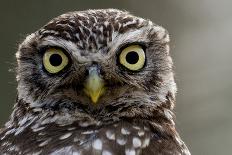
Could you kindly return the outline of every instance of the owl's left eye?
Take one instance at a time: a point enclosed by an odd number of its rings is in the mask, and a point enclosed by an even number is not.
[[[143,49],[140,45],[132,45],[128,47],[127,47],[121,51],[121,52],[119,56],[119,60],[120,64],[127,68],[128,69],[133,71],[137,71],[141,69],[141,67],[142,69],[145,63],[145,53]]]
[[[67,67],[69,60],[68,58],[61,49],[51,48],[50,48],[46,50],[43,57],[43,64],[45,69],[50,73],[54,74],[59,72],[65,68],[66,65]]]

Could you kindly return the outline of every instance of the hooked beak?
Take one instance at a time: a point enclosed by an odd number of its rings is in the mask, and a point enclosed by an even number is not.
[[[84,91],[91,99],[94,104],[96,104],[101,96],[104,92],[105,90],[104,85],[104,81],[99,75],[98,68],[94,66],[89,69],[89,74],[85,82],[84,87]]]

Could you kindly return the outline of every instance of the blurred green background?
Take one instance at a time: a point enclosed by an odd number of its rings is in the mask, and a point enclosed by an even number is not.
[[[35,31],[54,17],[66,12],[76,10],[82,10],[94,8],[115,8],[127,10],[138,16],[150,19],[156,23],[163,26],[169,31],[171,38],[171,51],[175,62],[176,80],[178,84],[178,89],[176,113],[177,117],[176,123],[182,137],[187,144],[192,153],[198,155],[212,155],[231,154],[232,138],[232,105],[231,101],[232,97],[232,32],[232,0],[143,0],[139,1],[133,0],[44,0],[37,1],[27,0],[20,1],[12,0],[1,0],[0,3],[0,84],[0,125],[3,125],[10,115],[16,94],[16,89],[15,74],[8,71],[13,69],[15,65],[15,54],[18,44],[23,40],[26,35]]]

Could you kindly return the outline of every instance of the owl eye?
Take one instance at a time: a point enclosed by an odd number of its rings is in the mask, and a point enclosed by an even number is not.
[[[43,57],[43,63],[44,67],[48,72],[53,74],[57,73],[63,69],[68,65],[69,60],[68,58],[61,49],[51,48],[50,48],[46,50]]]
[[[125,67],[129,69],[129,70],[136,71],[142,68],[143,68],[143,67],[145,63],[145,53],[142,47],[138,45],[132,45],[128,47],[127,47],[121,51],[120,55],[119,56],[119,60],[120,64],[121,64]]]

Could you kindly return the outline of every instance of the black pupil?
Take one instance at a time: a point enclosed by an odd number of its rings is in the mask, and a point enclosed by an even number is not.
[[[62,62],[62,57],[58,54],[52,54],[49,59],[50,62],[52,66],[59,66]]]
[[[137,52],[133,51],[129,52],[126,56],[126,61],[130,64],[136,64],[138,62],[139,58],[139,56]]]

